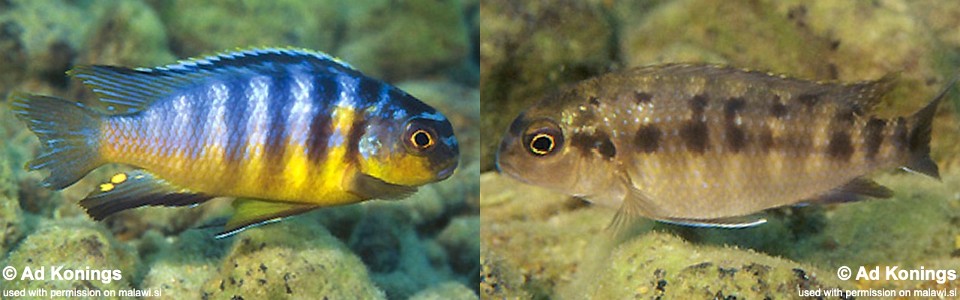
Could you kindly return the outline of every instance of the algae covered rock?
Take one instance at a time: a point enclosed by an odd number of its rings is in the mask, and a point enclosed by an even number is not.
[[[222,260],[232,241],[228,239],[215,239],[209,230],[190,230],[171,237],[165,237],[158,232],[153,230],[147,232],[140,240],[140,252],[144,256],[148,269],[138,287],[142,289],[162,291],[164,299],[200,299],[203,285],[212,278],[218,275]]]
[[[12,168],[6,156],[8,155],[6,147],[0,143],[0,253],[6,253],[24,234],[22,210],[17,200],[18,192],[17,184],[14,177]]]
[[[24,239],[9,254],[4,264],[18,269],[18,276],[23,276],[27,267],[34,270],[43,269],[44,280],[11,280],[4,283],[5,289],[41,289],[109,290],[129,289],[137,276],[138,258],[135,250],[116,241],[108,232],[88,221],[72,220],[47,222]]]
[[[58,89],[67,88],[70,82],[65,72],[77,63],[128,64],[143,66],[173,60],[167,48],[167,39],[162,25],[150,7],[139,1],[112,1],[106,0],[84,1],[56,1],[5,1],[0,7],[0,54],[4,59],[0,66],[0,95],[20,86],[29,85],[31,90],[38,92],[37,88]]]
[[[207,54],[212,51],[268,45],[275,46],[296,45],[319,50],[329,50],[336,46],[337,38],[337,28],[341,28],[340,1],[302,1],[292,0],[270,1],[179,1],[156,1],[152,3],[169,31],[172,41],[171,46],[178,55],[185,56],[195,56]]]
[[[441,247],[419,236],[413,225],[404,220],[405,216],[397,210],[379,209],[367,211],[367,215],[357,223],[348,242],[350,249],[360,257],[369,269],[372,280],[386,292],[386,296],[391,299],[406,299],[421,290],[444,280],[451,275],[446,256]]]
[[[583,295],[596,299],[651,298],[658,297],[684,299],[726,298],[731,297],[739,299],[777,299],[796,297],[799,288],[807,290],[818,289],[827,290],[836,288],[847,289],[854,287],[851,283],[837,280],[833,272],[825,272],[804,264],[740,249],[696,246],[668,234],[651,232],[618,246],[603,263],[596,273],[595,280]]]
[[[477,295],[474,294],[473,291],[462,284],[455,282],[445,282],[424,290],[410,297],[411,300],[465,300],[478,299]]]
[[[478,266],[478,259],[480,252],[480,242],[479,238],[480,224],[480,220],[479,216],[455,217],[449,224],[438,236],[437,240],[444,248],[450,260],[453,269],[462,274],[474,274]]]
[[[568,0],[546,1],[527,1],[493,0],[484,2],[480,7],[480,15],[483,25],[480,31],[480,79],[482,123],[482,170],[492,170],[494,156],[499,138],[519,112],[559,85],[580,80],[601,73],[611,65],[614,47],[613,31],[600,9],[587,1]]]
[[[389,80],[400,78],[421,76],[436,72],[436,70],[462,64],[469,55],[466,23],[459,0],[436,1],[430,0],[419,0],[399,2],[386,0],[364,0],[362,1],[351,1],[352,5],[345,7],[346,12],[345,25],[346,31],[343,37],[343,45],[337,53],[358,68]]]
[[[511,269],[502,265],[501,259],[494,254],[487,251],[483,251],[480,256],[480,283],[479,287],[482,298],[487,299],[530,299],[532,296],[520,288],[523,284],[522,278]]]
[[[275,299],[289,297],[299,298],[358,299],[384,299],[384,294],[370,280],[366,268],[360,259],[324,228],[304,221],[289,220],[284,222],[243,231],[236,236],[233,246],[222,262],[219,273],[203,285],[202,296],[212,298],[230,298],[234,297]]]

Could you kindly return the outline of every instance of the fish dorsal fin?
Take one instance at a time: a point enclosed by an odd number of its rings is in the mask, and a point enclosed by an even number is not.
[[[71,76],[82,80],[84,84],[97,94],[101,110],[109,114],[130,114],[145,110],[150,104],[166,95],[187,84],[196,78],[202,77],[200,73],[172,72],[157,72],[150,69],[130,69],[121,67],[94,65],[89,66],[79,66],[68,72]]]
[[[694,227],[736,229],[747,228],[757,226],[766,223],[766,219],[755,216],[738,216],[740,217],[735,217],[711,219],[696,219],[674,218],[665,218],[657,219],[657,221],[670,224]]]
[[[235,211],[233,215],[224,227],[224,231],[218,234],[215,238],[223,238],[231,236],[248,228],[276,222],[286,217],[303,213],[318,207],[316,205],[292,203],[286,202],[279,202],[242,198],[234,199],[233,206]]]
[[[290,64],[301,64],[305,67],[323,72],[350,73],[356,72],[351,66],[324,53],[301,49],[285,48],[265,48],[244,50],[185,60],[177,63],[155,68],[139,68],[133,69],[120,67],[96,65],[79,66],[68,72],[70,76],[80,79],[87,86],[98,95],[104,111],[111,114],[130,114],[145,110],[151,103],[168,95],[172,92],[194,83],[229,72],[239,74],[245,71],[272,69],[279,65]]]
[[[899,73],[890,73],[881,78],[876,80],[853,83],[848,85],[843,85],[843,88],[849,89],[852,94],[850,97],[844,97],[843,101],[850,101],[855,104],[866,113],[873,111],[877,106],[881,100],[894,86],[899,77]]]
[[[417,187],[413,186],[407,186],[388,183],[382,180],[366,174],[358,174],[352,182],[352,186],[350,190],[369,199],[374,199],[393,200],[406,198],[417,191]]]
[[[110,177],[108,181],[100,185],[84,199],[80,201],[80,205],[86,209],[88,214],[95,220],[101,220],[112,214],[124,210],[144,206],[186,206],[201,203],[214,197],[197,193],[176,187],[162,180],[143,170],[135,170],[128,172],[120,172]]]

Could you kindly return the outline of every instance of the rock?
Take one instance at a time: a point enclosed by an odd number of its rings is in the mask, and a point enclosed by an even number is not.
[[[426,289],[410,297],[411,300],[464,300],[479,299],[473,291],[462,284],[455,282],[445,282]]]
[[[141,248],[140,252],[147,258],[148,271],[139,285],[140,289],[161,290],[165,299],[200,299],[203,285],[219,274],[220,263],[233,240],[227,239],[215,239],[211,236],[209,231],[191,230],[172,237],[166,238],[157,231],[149,231],[140,240]]]
[[[582,296],[595,299],[652,298],[656,297],[686,299],[721,298],[770,299],[791,298],[797,296],[798,288],[808,290],[850,289],[855,287],[851,282],[838,281],[833,270],[823,271],[810,266],[791,261],[733,248],[722,248],[695,246],[668,234],[650,232],[620,245],[602,264],[595,274],[581,276],[580,278],[591,278],[592,282]]]
[[[898,87],[889,98],[900,99],[919,94],[933,95],[941,87],[932,85],[928,82],[941,82],[954,71],[938,70],[932,66],[945,64],[942,48],[932,37],[920,16],[910,12],[905,1],[894,0],[869,3],[840,3],[829,1],[771,1],[727,3],[696,0],[669,2],[632,13],[645,15],[645,17],[624,19],[620,49],[626,65],[637,66],[668,62],[699,62],[718,63],[785,74],[806,79],[821,80],[859,81],[877,79],[889,73],[900,72]],[[896,111],[911,112],[916,109],[915,102],[908,101],[895,104]],[[909,104],[911,108],[904,108],[901,104]],[[866,35],[864,28],[871,28]]]
[[[18,194],[18,186],[15,180],[14,173],[8,159],[8,154],[6,146],[0,144],[0,253],[7,253],[23,235],[25,231],[23,221],[22,210],[17,200]]]
[[[480,240],[478,239],[480,232],[480,220],[479,216],[455,217],[444,230],[437,237],[438,242],[446,249],[448,257],[450,258],[453,269],[458,273],[465,274],[470,274],[478,265],[477,258],[478,260],[480,249]]]
[[[443,70],[459,67],[466,59],[469,53],[466,23],[459,0],[436,1],[432,0],[417,0],[398,2],[386,0],[351,1],[351,5],[343,7],[344,23],[342,46],[337,52],[342,58],[367,73],[391,81],[407,78],[421,77],[428,74],[435,74]]]
[[[22,277],[27,266],[35,270],[43,267],[46,280],[14,280],[5,282],[4,287],[9,290],[42,288],[47,289],[110,290],[129,289],[137,276],[139,262],[136,251],[128,246],[118,243],[108,232],[86,220],[74,219],[48,222],[42,224],[11,251],[3,265],[14,266]]]
[[[501,259],[491,252],[483,250],[480,256],[480,282],[479,287],[480,295],[485,299],[532,299],[532,296],[521,288],[523,281],[519,274],[517,274],[510,268],[502,265]]]
[[[232,49],[265,46],[281,47],[290,45],[303,47],[331,53],[337,46],[343,18],[338,1],[308,1],[286,0],[265,2],[257,1],[236,2],[232,1],[206,1],[201,3],[187,0],[157,1],[151,2],[164,22],[171,38],[171,46],[178,57],[191,57],[210,54],[211,51],[228,51]]]
[[[371,277],[385,292],[388,299],[405,299],[437,282],[449,280],[450,274],[447,258],[441,247],[438,252],[433,243],[421,238],[412,225],[403,220],[404,216],[397,211],[386,209],[369,209],[365,217],[356,225],[348,244],[353,251],[361,257],[371,272]]]
[[[481,170],[486,171],[493,169],[495,151],[501,137],[515,117],[524,109],[562,84],[578,81],[602,73],[610,67],[614,50],[613,30],[599,9],[586,1],[562,0],[545,2],[527,1],[492,0],[483,3],[480,8],[480,17],[483,21],[483,27],[480,31],[480,54],[481,128],[482,142]]]
[[[282,297],[342,299],[346,298],[381,299],[385,296],[370,280],[366,268],[359,258],[324,228],[307,220],[294,218],[286,221],[243,231],[234,237],[234,244],[222,262],[219,273],[205,283],[201,291],[203,297],[228,298],[239,296],[254,298],[278,298]]]

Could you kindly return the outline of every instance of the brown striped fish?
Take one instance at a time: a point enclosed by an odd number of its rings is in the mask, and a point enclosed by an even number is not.
[[[812,82],[767,73],[715,66],[674,64],[633,69],[585,80],[552,94],[517,117],[502,140],[497,156],[498,170],[523,182],[546,187],[619,209],[615,222],[626,216],[641,216],[664,222],[686,225],[735,228],[762,224],[765,220],[751,215],[765,209],[801,203],[833,203],[854,201],[863,197],[889,198],[893,191],[862,176],[873,171],[898,167],[939,179],[938,167],[929,155],[932,117],[953,82],[929,103],[911,116],[886,119],[875,116],[872,110],[892,85],[890,76],[874,81],[847,84]]]

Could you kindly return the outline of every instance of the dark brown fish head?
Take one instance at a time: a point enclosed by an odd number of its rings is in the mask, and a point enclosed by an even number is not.
[[[500,172],[523,182],[544,187],[575,196],[586,197],[600,196],[597,192],[617,192],[621,190],[612,186],[622,182],[616,178],[616,147],[606,130],[577,124],[595,124],[586,119],[595,118],[590,112],[580,110],[579,99],[571,99],[569,92],[556,97],[550,97],[522,114],[515,119],[502,140],[497,153],[497,167]]]

